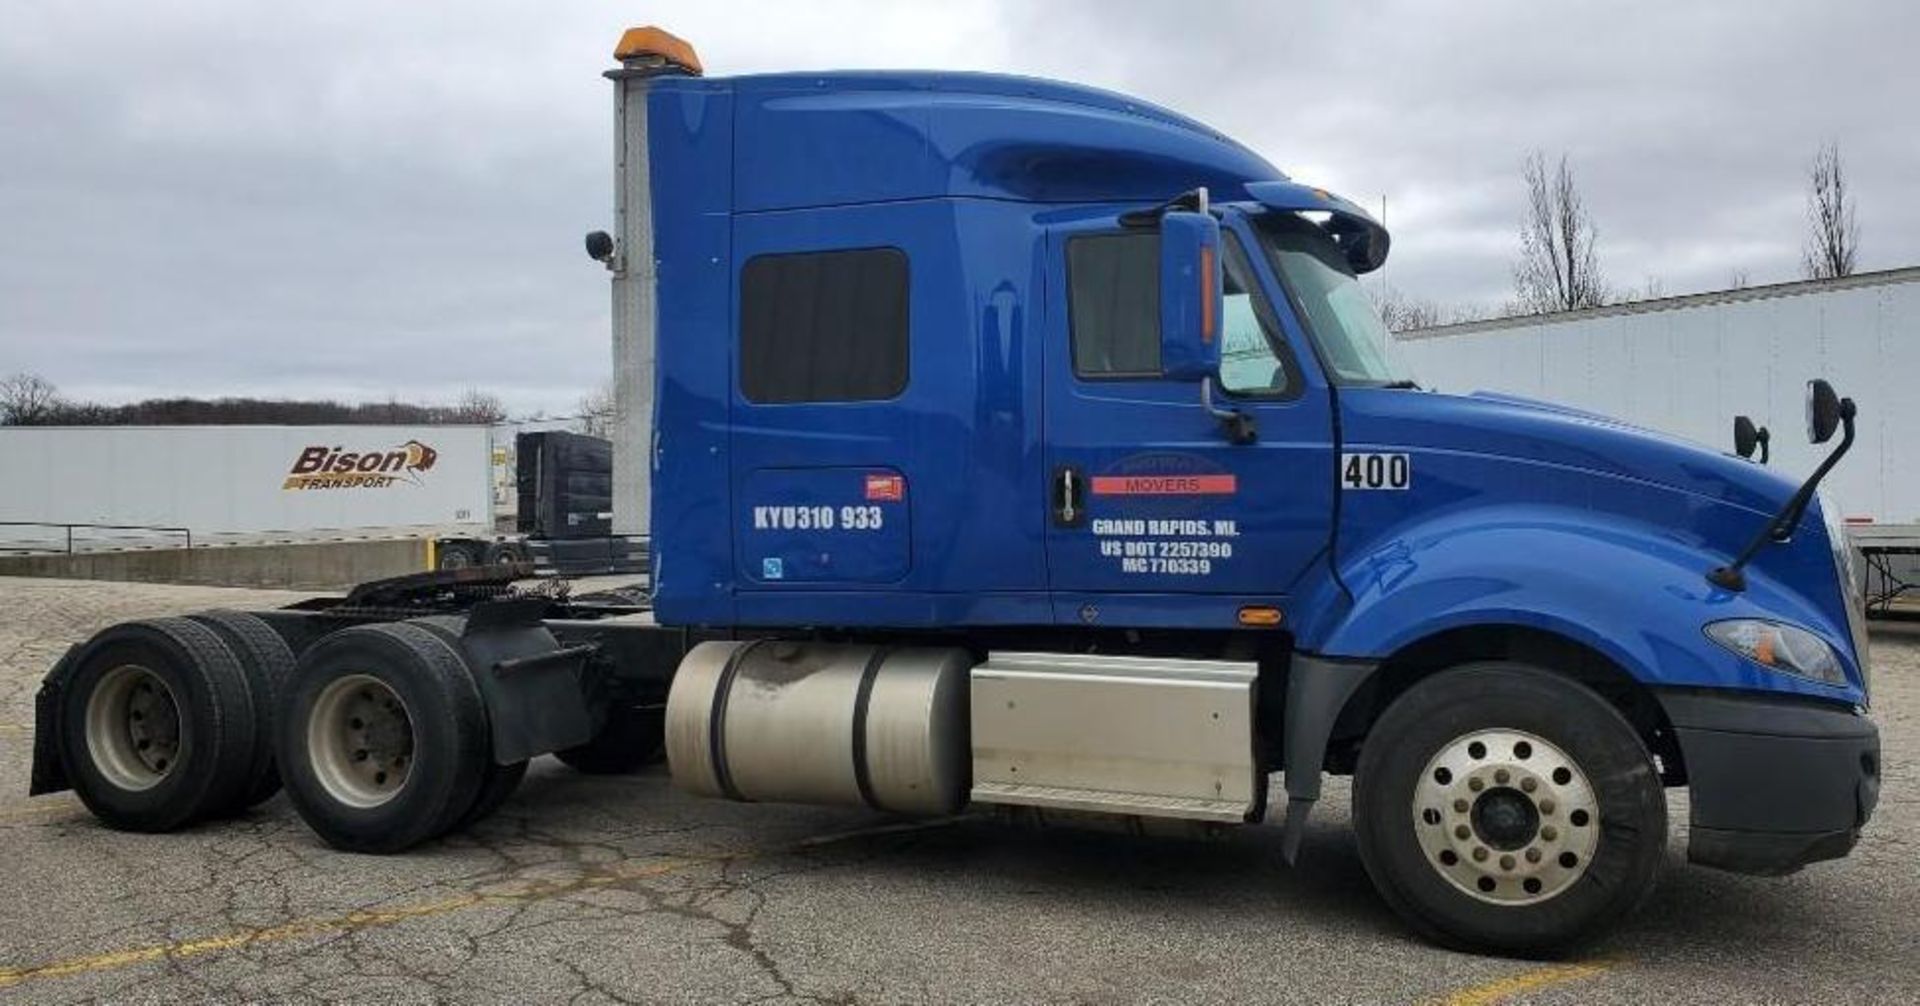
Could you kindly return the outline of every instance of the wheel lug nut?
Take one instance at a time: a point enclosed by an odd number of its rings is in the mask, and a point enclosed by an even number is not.
[[[1556,804],[1552,798],[1543,798],[1539,803],[1539,810],[1544,814],[1550,814],[1554,812]]]
[[[1542,857],[1539,848],[1530,848],[1525,851],[1525,857],[1529,863],[1538,863]]]
[[[1471,835],[1471,829],[1466,825],[1460,825],[1455,828],[1456,838],[1463,840],[1468,839]]]
[[[1557,829],[1550,825],[1541,828],[1541,837],[1547,841],[1553,841],[1557,839]]]
[[[1468,788],[1474,792],[1478,792],[1482,790],[1484,786],[1484,782],[1478,777],[1469,779],[1468,784]]]
[[[1537,788],[1537,780],[1531,777],[1528,777],[1521,780],[1520,787],[1523,792],[1530,793],[1534,792]]]
[[[1453,803],[1453,809],[1459,813],[1466,813],[1470,807],[1468,801],[1463,798],[1456,798]]]
[[[1512,855],[1502,855],[1499,861],[1501,869],[1509,871],[1515,868],[1516,862]]]
[[[1509,772],[1504,769],[1496,770],[1494,777],[1496,784],[1502,785],[1506,785],[1509,781],[1511,777]]]
[[[1472,852],[1472,858],[1477,862],[1484,862],[1489,856],[1488,850],[1483,847],[1476,847]]]

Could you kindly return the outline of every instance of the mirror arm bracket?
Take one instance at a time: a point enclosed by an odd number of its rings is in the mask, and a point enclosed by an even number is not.
[[[1786,541],[1803,515],[1819,484],[1854,443],[1856,409],[1851,399],[1842,399],[1841,406],[1843,436],[1840,443],[1793,495],[1777,515],[1770,520],[1730,564],[1715,568],[1706,574],[1706,579],[1715,586],[1734,592],[1744,591],[1746,584],[1743,569],[1766,543]]]
[[[1247,445],[1256,442],[1258,438],[1257,424],[1253,416],[1239,409],[1218,407],[1213,400],[1214,377],[1202,379],[1200,386],[1201,403],[1208,413],[1220,423],[1230,443],[1237,445]]]

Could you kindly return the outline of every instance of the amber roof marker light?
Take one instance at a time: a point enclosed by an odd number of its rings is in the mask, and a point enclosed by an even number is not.
[[[622,35],[614,51],[614,58],[631,67],[636,64],[675,68],[693,76],[703,76],[703,67],[692,44],[663,29],[652,26],[628,28]]]

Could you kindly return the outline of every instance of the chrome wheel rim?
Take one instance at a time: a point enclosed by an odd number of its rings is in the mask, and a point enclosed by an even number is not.
[[[307,723],[307,744],[311,767],[322,788],[337,801],[363,810],[378,807],[392,800],[404,787],[412,769],[415,738],[410,716],[398,694],[376,677],[353,673],[333,681],[321,691]]]
[[[1540,903],[1563,893],[1586,873],[1598,845],[1601,824],[1596,794],[1586,774],[1572,758],[1551,742],[1523,731],[1498,729],[1466,733],[1443,746],[1428,762],[1415,789],[1411,810],[1416,837],[1429,865],[1458,890],[1480,901],[1512,906]]]
[[[159,784],[176,770],[185,745],[177,698],[166,682],[156,672],[139,665],[125,665],[108,670],[94,687],[85,714],[86,743],[92,764],[110,784],[128,791],[142,791]]]

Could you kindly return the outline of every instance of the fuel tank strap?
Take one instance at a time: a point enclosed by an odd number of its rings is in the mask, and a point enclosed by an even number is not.
[[[733,681],[746,657],[767,639],[755,639],[734,650],[719,674],[711,710],[709,730],[710,757],[716,783],[727,799],[744,802],[748,800],[736,787],[728,767],[724,734],[727,707]]]
[[[877,647],[865,663],[858,686],[852,718],[852,751],[856,786],[863,801],[870,807],[877,810],[884,809],[875,794],[867,758],[867,729],[870,703],[875,681],[882,666],[895,650],[892,646]]]

